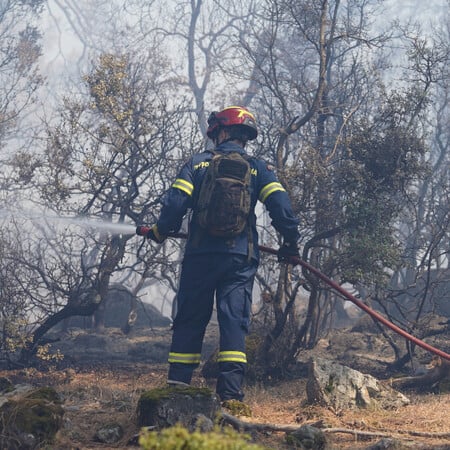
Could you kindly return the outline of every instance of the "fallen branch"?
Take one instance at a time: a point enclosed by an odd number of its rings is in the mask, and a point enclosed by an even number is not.
[[[400,434],[407,434],[411,436],[423,437],[428,438],[449,439],[450,439],[450,433],[446,432],[441,432],[443,433],[437,432],[428,432],[412,431],[408,431],[398,430],[397,432]]]
[[[397,430],[395,432],[379,431],[365,431],[343,428],[328,428],[324,427],[324,420],[305,424],[320,429],[325,433],[331,434],[336,433],[350,434],[357,438],[390,438],[407,435],[411,436],[431,438],[442,439],[450,439],[450,433],[437,433],[413,431]],[[282,425],[263,423],[254,423],[243,421],[232,415],[224,412],[222,412],[222,418],[223,422],[229,424],[238,431],[243,432],[284,432],[289,433],[297,430],[301,427],[297,425]]]
[[[450,439],[450,433],[444,432],[445,433],[435,432],[437,433],[429,432],[425,432],[405,430],[397,430],[394,432],[385,431],[375,432],[364,431],[348,429],[340,428],[325,428],[321,430],[325,433],[342,433],[351,434],[357,437],[399,437],[406,435],[410,436],[441,439]]]
[[[336,433],[350,434],[358,438],[388,438],[393,437],[393,434],[388,432],[374,432],[357,430],[342,428],[323,428],[322,431],[329,434]]]
[[[252,423],[243,421],[232,415],[224,412],[221,413],[223,422],[229,424],[234,428],[239,431],[255,431],[260,432],[269,431],[288,432],[292,432],[298,429],[300,427],[293,425],[282,425],[272,424]]]
[[[262,423],[254,423],[243,421],[232,415],[222,412],[222,418],[224,422],[232,426],[239,431],[252,432],[293,432],[299,429],[300,425],[282,425]],[[353,430],[341,428],[324,428],[324,421],[316,421],[318,422],[308,423],[304,424],[320,429],[326,433],[344,433],[351,434],[358,437],[388,437],[392,435],[385,432],[366,432],[357,430]]]
[[[426,373],[421,375],[398,378],[390,380],[390,384],[394,389],[409,388],[420,388],[429,387],[450,376],[450,362],[438,357],[433,359],[432,363],[430,365],[430,369]]]

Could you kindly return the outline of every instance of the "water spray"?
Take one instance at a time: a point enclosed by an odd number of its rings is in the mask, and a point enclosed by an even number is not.
[[[134,225],[122,223],[114,223],[107,221],[83,217],[71,217],[26,210],[8,210],[2,209],[0,212],[0,219],[6,219],[16,217],[22,218],[28,220],[47,220],[56,224],[71,224],[79,226],[86,229],[98,229],[104,231],[108,231],[113,234],[136,235],[136,228]]]

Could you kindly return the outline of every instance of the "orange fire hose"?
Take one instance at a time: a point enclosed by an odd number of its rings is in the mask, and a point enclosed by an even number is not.
[[[358,307],[383,324],[398,334],[422,348],[446,360],[450,361],[450,354],[436,348],[430,345],[410,334],[393,323],[374,310],[369,307],[335,282],[322,273],[316,268],[298,257],[291,257],[292,263],[300,265],[315,275],[341,294]],[[277,250],[259,244],[258,248],[263,252],[275,255],[277,255]],[[173,233],[169,235],[169,237],[180,238],[187,238],[187,235],[183,233]]]

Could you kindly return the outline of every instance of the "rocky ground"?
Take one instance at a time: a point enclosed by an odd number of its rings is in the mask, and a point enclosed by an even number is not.
[[[58,351],[65,358],[58,363],[46,363],[39,369],[27,369],[11,371],[1,371],[0,376],[6,376],[14,383],[28,383],[38,386],[53,386],[63,398],[65,412],[63,426],[52,449],[132,449],[138,430],[135,419],[137,401],[144,390],[165,385],[166,376],[166,360],[171,333],[168,326],[150,329],[141,329],[126,338],[118,328],[109,328],[102,334],[74,329],[63,339],[52,344],[51,351]],[[430,391],[402,391],[412,400],[409,405],[393,410],[335,410],[306,404],[306,375],[300,371],[288,380],[246,386],[246,400],[253,412],[252,417],[240,419],[251,423],[291,426],[314,423],[332,430],[327,433],[331,448],[342,449],[394,448],[391,439],[395,439],[397,448],[430,449],[450,449],[450,393],[446,383]],[[382,378],[387,363],[392,357],[390,348],[380,336],[363,327],[364,331],[333,330],[312,353],[300,355],[300,364],[315,354],[334,360],[360,371]],[[285,432],[266,431],[253,434],[254,441],[273,449],[291,449],[284,441]],[[217,344],[217,330],[211,325],[203,352],[208,356]],[[449,334],[434,337],[430,342],[448,352]],[[206,380],[197,373],[193,385],[214,387],[214,380]],[[431,356],[420,350],[416,370],[431,360]]]

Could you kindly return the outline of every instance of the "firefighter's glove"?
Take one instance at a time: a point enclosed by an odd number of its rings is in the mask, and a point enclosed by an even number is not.
[[[141,235],[158,243],[163,243],[166,238],[166,236],[159,233],[158,229],[156,224],[151,227],[152,228],[141,226],[143,227],[137,227],[136,232],[139,235]]]
[[[291,264],[295,266],[295,265],[299,264],[299,260],[300,258],[298,246],[295,242],[284,242],[277,252],[278,262],[283,263],[287,263]]]

